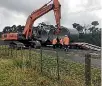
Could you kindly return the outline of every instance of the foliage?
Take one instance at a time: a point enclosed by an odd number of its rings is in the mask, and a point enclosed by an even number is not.
[[[81,24],[73,23],[75,24],[72,24],[74,29],[75,27],[79,32],[80,33],[84,32],[83,31],[83,26],[79,25]]]
[[[98,21],[93,21],[91,24],[95,26],[99,25]]]
[[[92,24],[87,27],[88,26],[81,26],[80,24],[74,23],[73,26],[75,28],[79,31],[79,42],[85,42],[99,46],[101,46],[101,28],[95,27],[100,24],[97,22],[99,21],[94,21],[91,23]],[[78,27],[79,25],[81,28],[81,29]],[[80,32],[81,30],[81,34]],[[83,27],[83,28],[82,29],[82,27]]]

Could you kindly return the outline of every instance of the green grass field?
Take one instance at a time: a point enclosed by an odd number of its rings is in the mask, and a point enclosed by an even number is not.
[[[2,52],[0,49],[0,86],[85,86],[85,76],[84,65],[82,64],[73,62],[68,59],[63,59],[63,58],[59,60],[59,65],[60,77],[60,81],[57,80],[57,64],[56,57],[52,56],[50,56],[47,54],[43,54],[42,59],[42,66],[41,67],[41,63],[40,53],[36,52],[37,51],[21,50],[7,50],[7,48],[2,47]],[[93,68],[91,68],[92,77],[91,86],[102,86],[100,85],[101,81],[101,73],[100,69],[91,67]],[[42,67],[42,74],[41,72],[41,68]]]

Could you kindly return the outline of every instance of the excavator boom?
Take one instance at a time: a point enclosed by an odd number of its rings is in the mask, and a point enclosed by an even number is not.
[[[32,29],[31,29],[33,24],[35,20],[47,13],[52,10],[54,11],[54,13],[56,21],[57,26],[58,30],[57,28],[57,35],[59,33],[60,27],[60,17],[61,19],[60,6],[61,6],[58,1],[59,0],[53,0],[53,4],[49,4],[52,0],[51,1],[43,6],[39,9],[31,13],[31,14],[28,18],[24,29],[23,34],[26,35],[26,39],[29,39],[27,38],[32,36]]]
[[[26,38],[26,40],[27,40],[32,37],[32,28],[34,21],[42,16],[52,10],[54,11],[55,18],[57,27],[56,35],[57,34],[60,32],[60,21],[61,15],[60,8],[61,6],[59,2],[57,1],[59,0],[52,0],[46,4],[39,9],[31,13],[32,14],[28,16],[24,29],[23,34]],[[3,40],[16,40],[16,41],[20,39],[16,38],[19,36],[17,34],[19,33],[5,33],[7,34],[3,34],[2,37]],[[49,3],[52,1],[53,1],[53,3]]]

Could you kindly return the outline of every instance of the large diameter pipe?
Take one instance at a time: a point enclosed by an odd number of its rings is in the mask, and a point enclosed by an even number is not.
[[[79,36],[79,34],[77,30],[72,28],[72,29],[64,27],[61,27],[61,31],[58,36],[58,37],[63,39],[65,35],[68,35],[70,39],[70,42],[74,42],[78,40]],[[57,37],[57,36],[58,35],[54,34],[54,30],[52,28],[49,32],[49,40],[52,41],[53,39]]]

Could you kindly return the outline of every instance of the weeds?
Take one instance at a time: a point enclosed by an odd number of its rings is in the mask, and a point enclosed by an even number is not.
[[[3,51],[0,52],[0,56],[3,58],[0,58],[0,86],[85,86],[85,73],[84,66],[86,65],[82,64],[73,62],[71,60],[63,58],[61,59],[59,59],[59,65],[60,81],[57,81],[57,66],[56,55],[54,55],[54,52],[52,56],[47,54],[45,54],[43,52],[42,59],[42,64],[41,64],[41,60],[40,56],[41,56],[39,52],[32,50],[31,50],[29,54],[29,50],[13,50],[12,52],[12,56],[10,55],[11,51],[9,49],[9,53],[8,51],[6,51],[4,56],[3,53],[2,55]],[[100,85],[101,81],[101,74],[100,69],[91,67],[92,78],[91,76],[92,82],[92,86],[102,86]],[[41,67],[42,65],[42,73],[41,71]]]

